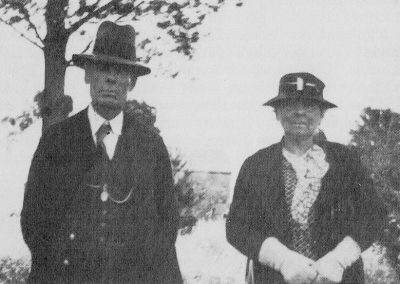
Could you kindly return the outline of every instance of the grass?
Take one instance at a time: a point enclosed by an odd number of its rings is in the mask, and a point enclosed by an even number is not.
[[[179,262],[182,273],[187,284],[198,283],[243,283],[246,259],[237,251],[228,244],[225,238],[225,229],[223,219],[215,221],[208,221],[200,220],[193,230],[191,234],[185,235],[179,237],[176,244]]]
[[[199,221],[191,234],[179,237],[177,243],[177,248],[180,265],[186,284],[202,283],[206,284],[210,283],[227,284],[240,284],[244,283],[246,258],[231,246],[227,242],[225,238],[225,222],[222,218],[215,221]],[[365,266],[365,272],[366,284],[398,284],[400,282],[394,270],[390,265],[384,255],[384,251],[377,245],[375,245],[363,253],[363,258]]]
[[[240,284],[244,283],[244,279],[246,258],[231,246],[227,242],[225,238],[225,223],[224,219],[220,218],[213,221],[200,220],[190,234],[182,235],[179,236],[176,244],[180,267],[186,284]],[[392,268],[384,256],[385,250],[375,245],[363,253],[363,257],[365,265],[365,270],[366,284],[395,284],[400,282]],[[0,260],[0,283],[10,283],[14,284],[25,283],[29,272],[29,259],[26,257],[5,257]]]

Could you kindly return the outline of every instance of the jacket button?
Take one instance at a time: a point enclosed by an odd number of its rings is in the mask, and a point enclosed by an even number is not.
[[[75,238],[75,234],[73,233],[71,233],[69,237],[71,239],[69,240],[74,240]]]
[[[67,259],[66,258],[63,262],[64,265],[67,266],[69,265],[69,260]]]

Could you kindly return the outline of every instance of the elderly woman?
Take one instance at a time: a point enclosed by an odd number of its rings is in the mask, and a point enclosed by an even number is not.
[[[360,253],[370,246],[382,229],[386,213],[374,192],[368,175],[361,165],[359,156],[343,145],[326,141],[324,135],[320,133],[319,126],[326,110],[337,106],[323,99],[324,83],[313,75],[308,73],[292,73],[281,77],[278,96],[264,104],[274,108],[277,120],[282,124],[284,136],[281,142],[262,149],[245,160],[236,182],[234,195],[226,226],[227,239],[235,248],[248,257],[247,282],[276,284],[281,283],[297,284],[306,283],[364,283],[363,266]]]

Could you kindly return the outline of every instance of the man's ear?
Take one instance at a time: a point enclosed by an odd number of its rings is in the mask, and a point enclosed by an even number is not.
[[[92,74],[92,68],[90,64],[86,63],[85,64],[84,68],[85,72],[85,77],[84,75],[85,83],[88,84],[89,84],[91,80],[90,81]]]
[[[137,80],[138,77],[136,75],[132,75],[131,78],[130,82],[129,91],[132,91],[134,88],[136,84]]]
[[[276,109],[278,108],[273,108],[275,109],[273,110],[275,114],[276,119],[279,121],[280,121],[280,110]]]

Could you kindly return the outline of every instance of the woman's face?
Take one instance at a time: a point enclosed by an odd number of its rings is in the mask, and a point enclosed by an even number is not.
[[[320,124],[323,117],[323,112],[320,106],[317,102],[311,101],[290,100],[282,103],[275,108],[277,120],[280,122],[283,128],[286,135],[300,137],[312,137],[316,132]]]

